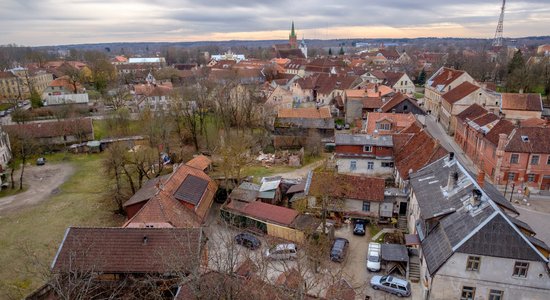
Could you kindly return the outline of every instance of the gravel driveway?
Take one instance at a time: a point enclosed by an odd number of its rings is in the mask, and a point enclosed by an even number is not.
[[[74,173],[74,169],[72,165],[68,163],[63,163],[59,164],[48,164],[41,166],[26,166],[24,173],[24,184],[29,187],[25,192],[10,196],[0,198],[0,217],[1,217],[22,208],[34,205],[46,199],[64,182]],[[13,177],[18,179],[20,173],[16,171]]]

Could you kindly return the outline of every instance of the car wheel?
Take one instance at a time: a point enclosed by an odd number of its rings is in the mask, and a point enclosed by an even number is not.
[[[373,286],[371,287],[375,290],[378,290],[379,289],[378,286]]]
[[[396,296],[400,298],[403,296],[402,294],[398,293],[396,293]]]

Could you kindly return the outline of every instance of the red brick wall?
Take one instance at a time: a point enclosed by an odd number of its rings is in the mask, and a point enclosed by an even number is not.
[[[128,219],[132,218],[146,203],[148,201],[142,201],[144,202],[137,203],[126,207],[125,210],[127,214]]]

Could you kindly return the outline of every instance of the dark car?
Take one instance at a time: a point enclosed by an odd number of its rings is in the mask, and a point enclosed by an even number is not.
[[[37,159],[36,164],[36,165],[40,166],[45,165],[46,161],[47,160],[43,157],[41,157]]]
[[[336,238],[333,243],[331,250],[330,257],[331,260],[337,262],[342,262],[344,259],[349,245],[349,241],[347,239],[343,238]]]
[[[234,239],[236,243],[241,245],[252,250],[258,249],[261,245],[261,243],[259,239],[253,235],[248,233],[241,233],[237,235],[236,235]]]
[[[360,220],[359,220],[357,221],[356,221],[353,232],[353,234],[358,235],[365,235],[365,225],[364,221]]]

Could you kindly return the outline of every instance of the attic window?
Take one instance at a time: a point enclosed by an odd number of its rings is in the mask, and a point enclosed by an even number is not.
[[[522,141],[525,142],[529,142],[529,140],[528,136],[521,136]]]

